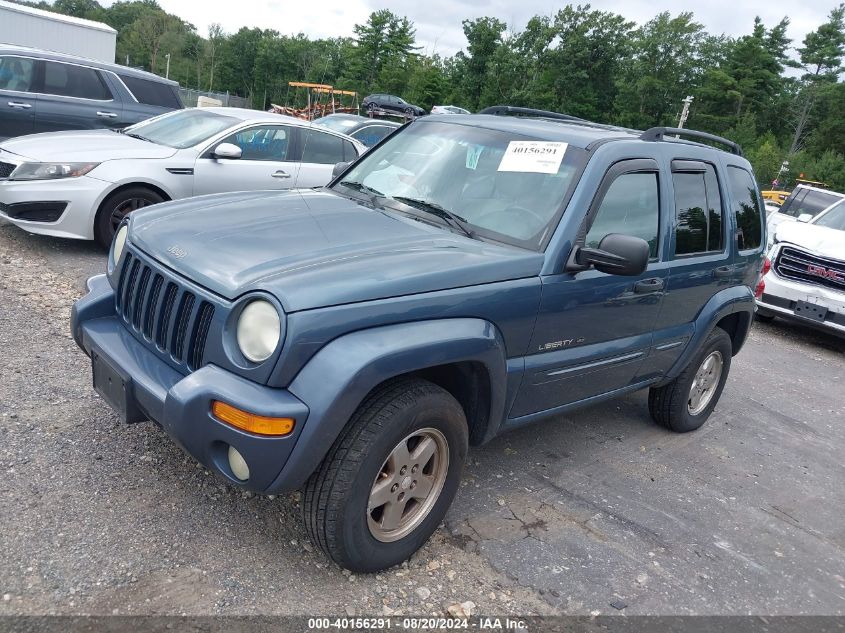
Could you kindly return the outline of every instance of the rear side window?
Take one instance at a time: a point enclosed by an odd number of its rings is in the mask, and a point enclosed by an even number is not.
[[[757,187],[750,173],[740,167],[728,166],[729,185],[731,193],[733,211],[736,222],[737,243],[739,250],[748,250],[758,248],[762,240],[762,213],[757,192]]]
[[[111,100],[112,96],[99,72],[91,68],[69,64],[45,61],[45,70],[42,93],[54,95],[104,101]]]
[[[306,163],[329,164],[333,165],[344,161],[344,144],[350,144],[339,137],[314,130],[310,130],[305,133],[302,162]],[[354,154],[354,149],[351,148]]]
[[[619,233],[639,237],[648,242],[651,258],[657,257],[659,210],[659,202],[657,174],[652,172],[624,173],[615,179],[607,190],[586,237],[585,245],[589,248],[597,248],[604,237],[612,233]]]
[[[796,196],[789,206],[781,210],[782,213],[796,218],[804,214],[808,214],[814,217],[822,211],[841,199],[840,197],[827,193],[811,190],[807,190],[802,196]]]
[[[378,125],[372,125],[363,128],[351,134],[351,136],[368,147],[372,147],[392,132],[396,128]]]
[[[696,253],[717,252],[723,250],[722,205],[715,168],[711,165],[702,163],[703,171],[673,172],[677,224],[676,233],[675,255],[683,255]]]
[[[35,60],[25,58],[9,56],[11,57],[0,57],[0,90],[5,90],[23,92],[30,92],[34,83],[35,71]]]
[[[139,103],[155,106],[176,109],[182,108],[182,104],[177,94],[171,85],[129,75],[120,74],[118,75],[125,85],[132,93]]]

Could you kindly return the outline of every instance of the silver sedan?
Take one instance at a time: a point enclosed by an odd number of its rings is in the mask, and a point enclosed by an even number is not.
[[[0,217],[34,233],[78,239],[94,239],[108,246],[117,226],[126,214],[147,205],[186,197],[232,191],[309,188],[328,184],[336,163],[353,161],[367,150],[359,141],[293,117],[236,108],[204,108],[176,111],[140,123],[121,131],[105,130],[58,132],[20,137],[0,143]]]

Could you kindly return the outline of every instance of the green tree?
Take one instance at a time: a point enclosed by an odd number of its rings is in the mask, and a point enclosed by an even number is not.
[[[415,27],[407,18],[398,16],[389,10],[385,9],[371,13],[366,24],[354,26],[357,44],[356,51],[356,73],[366,87],[400,92],[407,81],[407,65],[417,50],[415,43]]]
[[[669,12],[663,12],[635,32],[633,42],[633,56],[623,67],[617,79],[619,90],[616,105],[620,122],[633,127],[647,127],[653,125],[674,123],[681,100],[692,91],[701,73],[699,61],[700,48],[705,38],[705,33],[702,25],[694,21],[692,13],[684,12],[673,18]]]
[[[830,12],[827,22],[806,36],[802,47],[798,49],[801,65],[805,72],[803,76],[803,87],[790,150],[790,155],[799,150],[803,144],[808,127],[809,117],[821,86],[836,81],[842,70],[842,61],[845,54],[845,4],[841,4]]]
[[[503,44],[502,35],[507,30],[507,24],[495,18],[486,17],[473,20],[463,20],[463,30],[468,42],[467,54],[461,57],[460,61],[462,68],[462,94],[468,107],[472,109],[478,108],[482,98],[482,93],[488,81],[488,68],[497,50]]]

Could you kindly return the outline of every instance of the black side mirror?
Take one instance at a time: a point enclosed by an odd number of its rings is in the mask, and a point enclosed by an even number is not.
[[[348,161],[346,162],[341,162],[336,164],[333,169],[332,174],[332,179],[336,178],[348,168],[352,161]]]
[[[591,266],[600,271],[609,274],[632,276],[641,275],[645,270],[649,261],[650,249],[648,243],[642,238],[621,234],[608,234],[600,242],[598,248],[579,247],[574,258],[576,264],[580,266]]]

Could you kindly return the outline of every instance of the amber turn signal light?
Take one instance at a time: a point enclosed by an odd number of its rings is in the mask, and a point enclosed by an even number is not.
[[[221,421],[242,430],[259,435],[274,436],[283,436],[292,432],[295,423],[295,419],[263,416],[247,412],[220,401],[212,401],[212,414]]]

